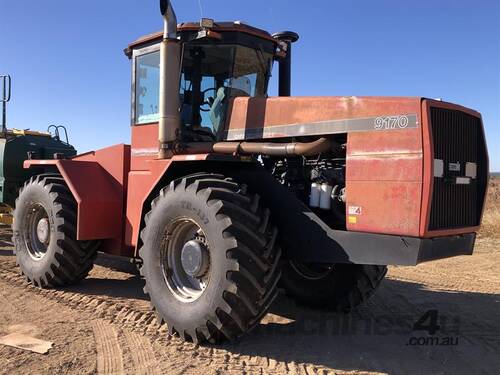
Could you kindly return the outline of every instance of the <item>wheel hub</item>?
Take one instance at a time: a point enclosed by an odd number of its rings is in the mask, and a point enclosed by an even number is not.
[[[198,278],[202,277],[206,273],[208,269],[209,257],[207,249],[205,245],[201,242],[197,240],[190,240],[184,244],[181,253],[181,262],[183,269],[187,275]]]
[[[43,218],[38,221],[36,231],[38,239],[42,244],[48,244],[50,236],[50,234],[49,223],[48,218]]]
[[[180,218],[170,222],[165,229],[166,235],[161,250],[161,265],[165,281],[168,287],[175,297],[182,302],[187,303],[195,301],[203,294],[209,283],[211,271],[210,248],[207,243],[205,233],[195,221],[188,218]]]
[[[46,209],[39,203],[34,202],[28,209],[23,227],[24,233],[24,239],[26,247],[31,258],[37,261],[41,260],[47,252],[50,242],[51,227],[48,215]]]

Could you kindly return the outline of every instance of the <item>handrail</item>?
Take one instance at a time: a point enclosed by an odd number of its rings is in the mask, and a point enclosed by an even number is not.
[[[47,132],[49,132],[52,136],[51,129],[54,129],[54,138],[63,142],[69,145],[69,141],[68,134],[66,127],[62,125],[56,125],[52,124],[47,128]],[[64,132],[65,137],[65,141],[61,140],[59,129],[62,129]]]

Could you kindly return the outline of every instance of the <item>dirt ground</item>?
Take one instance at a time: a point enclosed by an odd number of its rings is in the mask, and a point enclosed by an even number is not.
[[[0,231],[0,336],[13,332],[19,332],[53,342],[54,346],[47,355],[42,355],[0,345],[0,374],[56,374],[67,373],[90,374],[179,374],[183,373],[204,374],[235,373],[348,374],[497,374],[500,370],[500,252],[497,244],[500,239],[490,235],[479,237],[474,256],[465,256],[427,263],[414,267],[391,267],[378,293],[356,312],[348,316],[321,311],[314,311],[298,306],[281,294],[259,327],[239,342],[217,346],[196,346],[167,335],[165,327],[158,328],[155,318],[142,292],[142,283],[127,260],[100,255],[96,266],[87,279],[79,285],[61,290],[40,290],[26,284],[19,275],[10,241],[10,229],[3,227]],[[423,329],[431,322],[423,316],[429,311],[427,317],[436,316],[439,329],[432,335],[424,330],[416,330],[414,325],[421,317]]]

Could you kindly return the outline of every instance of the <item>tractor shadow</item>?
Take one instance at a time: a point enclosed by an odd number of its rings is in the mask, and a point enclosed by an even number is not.
[[[133,277],[126,279],[114,279],[94,277],[90,276],[76,285],[64,288],[63,289],[71,292],[84,295],[109,297],[116,299],[123,300],[148,301],[147,297],[143,292],[144,283],[139,277]]]
[[[12,231],[10,225],[0,224],[0,251],[0,256],[9,256],[13,255],[13,251],[12,250],[13,246],[12,239]]]
[[[309,309],[298,305],[281,293],[262,322],[254,331],[239,342],[219,346],[224,349],[240,355],[259,356],[278,362],[310,363],[313,367],[324,367],[352,371],[368,371],[399,374],[446,373],[462,374],[479,373],[496,373],[500,364],[497,355],[500,349],[500,320],[498,316],[499,294],[489,294],[430,290],[421,284],[386,278],[375,296],[355,312],[347,315]],[[445,337],[458,338],[458,345],[436,346],[428,339],[424,345],[415,344],[416,340],[421,344],[430,335],[424,331],[413,331],[414,325],[428,310],[437,310],[439,329],[434,337]]]
[[[126,258],[99,253],[95,262],[95,266],[87,278],[82,281],[78,284],[67,288],[67,290],[74,293],[115,298],[121,300],[149,301],[143,291],[144,283],[139,274],[135,265],[131,264],[128,258]]]
[[[129,258],[121,257],[107,254],[103,253],[99,253],[97,258],[95,264],[115,271],[124,273],[129,274],[135,276],[141,276],[136,266],[131,262]]]
[[[13,246],[11,245],[5,245],[0,242],[0,257],[13,257],[14,255],[14,253],[12,249],[5,249],[5,247],[9,246]]]
[[[450,373],[459,374],[482,373],[495,373],[499,365],[497,354],[500,349],[500,327],[498,315],[499,294],[492,294],[429,289],[423,284],[387,278],[373,297],[358,310],[348,315],[310,309],[296,304],[281,292],[260,325],[239,341],[217,346],[233,355],[265,358],[279,365],[298,363],[310,364],[312,369],[331,368],[347,371],[375,372],[395,374]],[[147,307],[148,301],[142,293],[143,282],[125,259],[99,255],[96,265],[109,268],[108,275],[101,269],[77,286],[71,287],[71,291],[91,295],[107,296],[121,300],[129,300],[137,306]],[[414,324],[429,310],[437,310],[439,330],[433,337],[424,331],[414,331]],[[411,339],[425,340],[430,337],[458,339],[457,345],[442,346],[424,345],[409,344]],[[114,271],[120,271],[120,279],[113,278]],[[285,367],[277,367],[277,373],[285,371]]]

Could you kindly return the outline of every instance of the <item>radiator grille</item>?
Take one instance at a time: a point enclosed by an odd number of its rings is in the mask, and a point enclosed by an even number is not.
[[[444,177],[434,177],[434,181],[429,230],[451,229],[475,226],[479,224],[486,191],[487,175],[486,148],[480,119],[467,113],[455,110],[433,107],[431,111],[431,123],[434,151],[434,159],[444,160]],[[472,179],[470,184],[459,185],[455,183],[457,177],[465,176],[465,166],[467,162],[477,164],[477,179]],[[459,170],[450,170],[450,162],[460,166]]]

